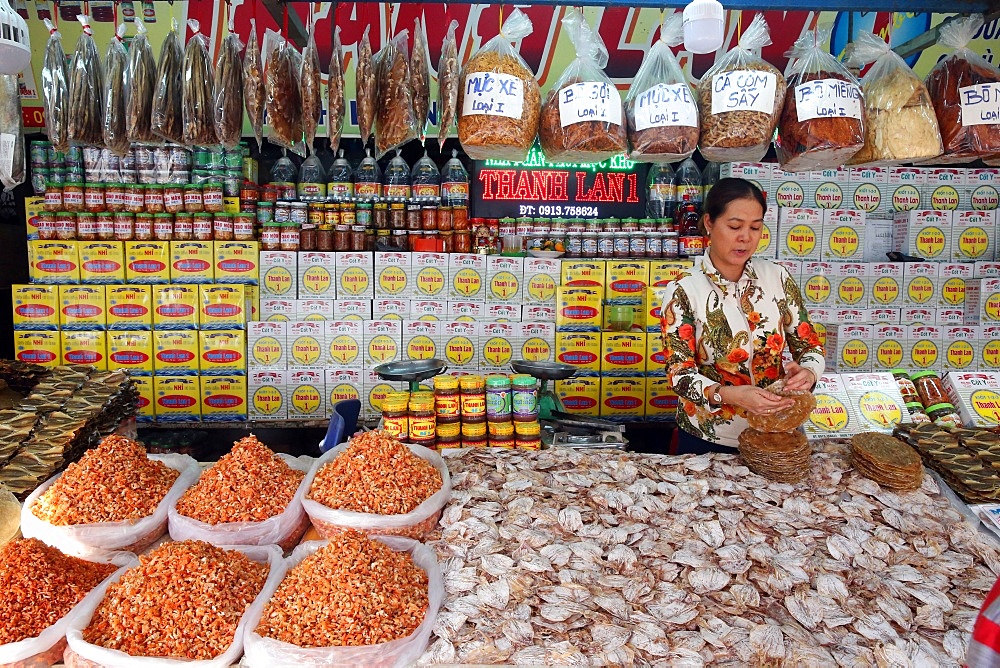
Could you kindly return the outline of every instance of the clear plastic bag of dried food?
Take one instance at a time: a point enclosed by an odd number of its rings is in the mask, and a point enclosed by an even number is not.
[[[42,71],[42,88],[47,137],[58,152],[66,152],[69,147],[68,128],[69,94],[68,76],[66,69],[66,57],[62,46],[61,35],[49,19],[43,20],[50,33],[45,52]]]
[[[129,568],[120,569],[107,580],[101,597],[79,606],[79,610],[71,616],[66,635],[68,647],[64,656],[66,668],[227,668],[238,663],[244,650],[244,640],[248,628],[255,628],[266,605],[287,573],[287,567],[281,551],[276,545],[263,546],[225,546],[245,555],[255,562],[268,564],[269,570],[263,588],[241,617],[234,634],[232,644],[220,655],[210,660],[192,660],[180,658],[136,656],[86,642],[83,638],[83,632],[89,625],[109,586],[118,582]],[[167,597],[175,594],[164,592],[165,603]],[[169,632],[168,628],[160,631]]]
[[[932,102],[926,88],[901,57],[894,52],[884,40],[872,33],[862,31],[857,34],[845,64],[849,67],[861,67],[869,63],[874,63],[862,79],[862,88],[865,110],[865,145],[848,163],[852,165],[867,164],[889,165],[932,158],[939,155],[943,149],[938,123]]]
[[[786,96],[775,144],[778,158],[785,172],[800,172],[840,167],[864,146],[864,115],[860,82],[822,46],[829,40],[831,30],[814,30],[801,37],[785,55],[793,61],[788,71]]]
[[[423,139],[430,106],[430,79],[426,38],[420,19],[416,18],[414,22],[414,37],[410,63],[410,87],[412,91],[414,112],[418,131],[418,138]]]
[[[183,143],[188,146],[208,146],[219,144],[215,130],[214,93],[214,76],[211,57],[208,52],[207,39],[200,31],[200,22],[192,19],[187,22],[193,34],[187,44],[184,55],[183,112]]]
[[[562,20],[562,24],[576,50],[577,57],[564,71],[547,96],[541,110],[539,133],[540,143],[548,161],[599,162],[628,150],[626,131],[621,98],[616,87],[603,71],[608,59],[608,52],[601,38],[587,23],[582,13],[572,8]]]
[[[23,126],[19,85],[17,75],[0,75],[0,183],[6,192],[25,182],[26,174]]]
[[[525,159],[535,140],[538,130],[541,105],[539,87],[534,75],[513,45],[532,33],[533,29],[530,19],[516,8],[504,22],[499,35],[489,41],[466,63],[461,72],[457,103],[459,141],[467,155],[474,160],[498,159],[519,162]]]
[[[237,545],[278,545],[284,550],[292,549],[308,528],[309,520],[302,506],[302,500],[307,490],[303,480],[290,503],[284,512],[260,522],[234,522],[215,524],[209,524],[181,514],[176,510],[176,501],[170,506],[168,514],[170,536],[174,541],[191,540],[201,540],[218,546]],[[304,456],[295,458],[285,454],[277,454],[293,469],[304,472],[310,471],[314,461],[312,457]]]
[[[152,105],[151,128],[153,133],[167,141],[182,144],[184,139],[183,120],[184,49],[178,33],[178,25],[175,19],[170,30],[161,47],[156,78],[156,87]]]
[[[442,44],[442,48],[438,66],[438,119],[439,133],[438,137],[439,149],[443,155],[443,147],[454,124],[455,120],[459,90],[461,83],[456,34],[459,23],[454,20],[450,24],[445,38]]]
[[[264,113],[266,94],[264,79],[264,71],[259,43],[257,36],[255,19],[251,19],[250,32],[243,62],[243,74],[244,86],[243,90],[244,102],[248,118],[258,144],[258,148],[263,148],[263,135]]]
[[[238,145],[242,136],[243,122],[243,109],[244,79],[242,63],[240,55],[243,45],[238,36],[231,31],[222,43],[216,64],[214,98],[214,124],[218,140],[226,149],[233,149]]]
[[[21,530],[24,537],[35,537],[67,554],[87,558],[96,551],[121,550],[139,553],[167,532],[168,510],[177,500],[198,478],[200,473],[197,461],[186,455],[166,454],[162,455],[148,455],[151,460],[159,461],[180,473],[170,490],[157,507],[153,514],[136,521],[128,521],[59,526],[53,525],[40,519],[33,514],[32,508],[39,498],[63,473],[58,474],[44,483],[25,500],[21,516]]]
[[[765,155],[772,140],[783,107],[786,84],[783,76],[779,71],[755,53],[771,43],[767,24],[761,14],[757,14],[739,40],[737,47],[731,50],[703,76],[697,87],[701,128],[699,144],[700,152],[706,160],[719,162],[734,161],[759,161]]]
[[[939,27],[938,45],[954,50],[932,69],[925,82],[935,109],[945,154],[935,159],[935,163],[968,162],[978,158],[1000,155],[1000,120],[990,115],[984,91],[993,96],[1000,96],[1000,69],[969,48],[969,44],[982,26],[984,19],[980,13],[965,17],[955,18]]]
[[[96,563],[111,564],[120,567],[88,593],[64,616],[34,637],[15,642],[0,645],[0,666],[21,666],[28,667],[57,665],[62,662],[63,653],[66,647],[65,636],[73,619],[89,606],[102,600],[107,589],[113,581],[128,569],[138,564],[136,556],[129,552],[114,551],[114,552],[95,552],[87,560]]]
[[[443,487],[409,513],[400,515],[379,515],[329,508],[309,498],[309,491],[319,470],[347,449],[349,441],[330,450],[317,459],[304,481],[307,491],[302,504],[312,523],[321,536],[327,537],[351,528],[372,535],[397,535],[422,540],[434,530],[442,512],[451,495],[451,482],[448,468],[439,454],[422,446],[414,445],[406,446],[412,453],[433,465],[441,475]]]
[[[420,136],[413,104],[407,47],[408,31],[404,29],[375,55],[376,85],[375,134],[376,158],[380,159],[391,150],[401,147],[411,140]]]
[[[414,664],[426,650],[436,618],[444,599],[445,591],[442,572],[433,549],[415,540],[394,536],[372,536],[397,552],[409,552],[416,566],[425,571],[428,577],[428,606],[424,619],[414,632],[405,638],[370,646],[302,647],[260,635],[256,631],[261,615],[249,616],[244,641],[244,664],[249,668],[273,668],[281,666],[409,666]],[[307,542],[299,545],[285,561],[289,572],[305,559],[327,545],[328,540]],[[331,614],[337,615],[336,606],[331,606]]]
[[[268,30],[265,36],[264,56],[265,60],[265,76],[266,106],[269,125],[268,140],[276,145],[288,149],[301,156],[305,156],[306,152],[303,137],[303,113],[299,82],[300,62],[299,55],[286,39],[273,31]]]
[[[336,154],[341,139],[346,108],[345,91],[345,84],[343,68],[343,51],[340,36],[340,27],[338,26],[334,33],[333,44],[329,68],[327,94],[327,132],[330,143],[330,149],[332,153]]]
[[[363,145],[367,143],[372,134],[375,118],[377,81],[369,34],[370,26],[366,26],[359,46],[358,61],[356,68],[356,93],[358,124],[361,138]]]
[[[128,55],[124,45],[124,38],[126,31],[126,23],[120,23],[108,46],[105,61],[106,85],[103,130],[104,143],[111,152],[120,157],[127,155],[130,145],[126,127],[125,95],[129,84],[127,74]]]
[[[71,142],[84,146],[104,147],[103,132],[104,98],[105,85],[104,70],[93,35],[88,16],[78,15],[82,28],[68,72],[69,78],[69,102],[71,111],[68,117],[68,135]]]
[[[697,147],[699,135],[698,107],[692,90],[670,48],[683,42],[682,13],[673,13],[661,24],[660,38],[649,50],[633,80],[625,99],[624,105],[630,150],[630,159],[641,162],[668,163],[679,161],[691,156]]]
[[[323,108],[320,61],[315,39],[315,16],[310,25],[308,41],[302,53],[299,81],[302,106],[303,129],[307,152],[311,153],[315,150],[313,145]]]
[[[148,31],[143,21],[135,22],[137,31],[128,48],[127,76],[129,83],[125,90],[126,126],[129,141],[135,143],[159,143],[159,138],[153,132],[151,127],[154,92],[156,88],[157,65],[147,35]]]

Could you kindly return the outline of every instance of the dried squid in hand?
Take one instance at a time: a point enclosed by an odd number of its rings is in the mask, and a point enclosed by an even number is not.
[[[243,94],[247,115],[258,143],[258,147],[262,149],[264,109],[266,96],[264,80],[264,75],[260,49],[256,31],[256,19],[251,19],[250,33],[243,62]]]
[[[315,150],[313,145],[322,112],[322,87],[321,82],[322,74],[320,66],[319,56],[315,40],[315,19],[310,26],[308,42],[302,53],[302,60],[300,72],[300,93],[302,104],[302,112],[303,128],[307,150],[311,153]]]
[[[178,26],[175,19],[161,49],[156,79],[157,83],[152,108],[152,131],[161,138],[178,144],[183,143],[183,121],[182,104],[183,98],[184,52],[177,30]]]
[[[430,80],[426,39],[419,18],[415,19],[413,47],[410,60],[410,85],[412,92],[412,101],[419,137],[423,138],[429,110],[430,100]]]
[[[438,69],[438,100],[439,150],[443,150],[444,144],[455,122],[460,82],[460,67],[458,56],[456,33],[459,23],[454,20],[450,24],[442,46]]]
[[[0,75],[0,184],[8,191],[25,182],[25,170],[24,142],[19,84],[17,75]]]
[[[302,138],[302,105],[299,82],[299,58],[293,47],[282,37],[275,33],[275,38],[271,41],[271,50],[267,57],[267,64],[265,73],[266,105],[270,129],[268,137],[271,142],[301,155],[305,154]]]
[[[359,48],[358,62],[356,68],[356,95],[358,122],[361,140],[365,145],[371,136],[374,124],[376,99],[376,77],[369,35],[370,26],[365,29]]]
[[[337,27],[334,34],[332,53],[329,68],[327,96],[327,131],[330,142],[331,152],[336,153],[341,138],[346,107],[345,98],[342,44],[340,38],[340,28]]]
[[[42,86],[45,120],[49,140],[57,151],[64,152],[69,149],[69,140],[67,132],[69,104],[69,93],[65,54],[62,46],[60,34],[49,19],[44,20],[50,34],[46,47],[42,72]]]
[[[183,140],[187,146],[218,144],[215,128],[213,96],[214,96],[214,78],[211,61],[207,46],[207,38],[201,34],[199,21],[189,19],[188,24],[193,32],[185,50],[184,61],[183,110]]]
[[[157,143],[159,139],[152,129],[152,117],[153,101],[157,78],[157,67],[147,35],[147,30],[143,21],[136,22],[137,34],[133,39],[128,50],[127,76],[129,84],[125,89],[125,105],[127,134],[130,142],[145,143]]]
[[[127,78],[128,55],[124,45],[124,37],[126,30],[126,23],[121,23],[118,28],[108,47],[105,60],[106,85],[103,130],[104,145],[114,154],[123,157],[128,153],[130,144],[126,128],[125,93],[129,85]]]
[[[71,111],[68,118],[68,134],[71,142],[103,148],[104,78],[104,71],[89,22],[89,16],[79,14],[78,19],[83,27],[70,67],[69,103]]]
[[[244,78],[240,54],[242,44],[237,35],[230,33],[222,42],[215,73],[214,107],[214,118],[216,134],[219,142],[228,149],[236,147],[239,143],[242,135],[243,111]]]

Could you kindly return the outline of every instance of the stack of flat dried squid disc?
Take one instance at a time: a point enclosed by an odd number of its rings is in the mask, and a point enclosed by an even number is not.
[[[749,427],[741,433],[738,440],[740,455],[752,471],[776,482],[795,483],[801,481],[809,471],[811,448],[804,434],[798,431],[764,432]]]
[[[874,432],[865,432],[854,436],[851,440],[852,462],[858,472],[882,486],[893,490],[908,491],[918,489],[922,482],[923,468],[919,455],[911,446],[891,436]]]

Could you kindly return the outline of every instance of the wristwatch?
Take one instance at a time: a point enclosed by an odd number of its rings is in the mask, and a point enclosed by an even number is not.
[[[723,401],[720,390],[721,390],[721,384],[713,392],[711,396],[711,403],[715,405],[722,405]]]

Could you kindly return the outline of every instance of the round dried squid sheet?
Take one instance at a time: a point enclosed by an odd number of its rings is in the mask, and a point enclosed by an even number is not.
[[[762,432],[782,432],[797,429],[806,421],[816,404],[815,398],[810,392],[802,391],[788,391],[784,389],[783,383],[780,381],[767,388],[769,391],[784,397],[791,397],[795,402],[792,406],[772,414],[761,414],[747,413],[747,420],[750,427]]]

